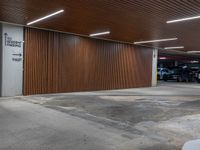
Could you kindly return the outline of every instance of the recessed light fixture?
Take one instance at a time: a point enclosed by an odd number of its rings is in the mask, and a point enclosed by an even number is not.
[[[40,18],[36,20],[32,21],[28,23],[27,24],[27,25],[31,25],[46,19],[59,14],[64,12],[63,8],[62,10],[57,11],[46,16]]]
[[[185,47],[183,46],[179,46],[175,47],[167,47],[163,48],[166,50],[175,49],[183,49]]]
[[[158,42],[171,41],[179,39],[177,38],[171,38],[167,39],[162,39],[152,40],[146,41],[134,42],[134,44],[140,44],[151,43]]]
[[[171,23],[181,22],[186,21],[197,19],[200,19],[200,16],[193,16],[195,17],[190,17],[179,19],[167,21],[166,23],[170,24]]]
[[[110,33],[110,31],[105,31],[107,32],[103,32],[91,34],[88,36],[93,37],[103,35],[111,34]]]

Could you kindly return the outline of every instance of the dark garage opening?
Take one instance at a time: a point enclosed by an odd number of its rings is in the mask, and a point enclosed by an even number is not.
[[[181,83],[179,82],[192,83],[199,83],[200,81],[200,58],[198,53],[192,53],[173,51],[159,51],[158,61],[157,78],[159,81],[170,82],[174,82]]]

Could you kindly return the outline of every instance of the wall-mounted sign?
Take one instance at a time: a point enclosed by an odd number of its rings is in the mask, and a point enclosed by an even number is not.
[[[13,56],[17,56],[21,57],[23,55],[20,53],[18,54],[12,54]]]
[[[14,38],[10,37],[9,37],[8,33],[4,33],[5,39],[5,46],[16,47],[17,47],[21,48],[22,46],[22,41],[16,41],[12,39]]]
[[[17,56],[20,58],[12,58],[12,62],[13,61],[19,62],[22,61],[22,57],[21,59],[22,55],[21,53],[17,54],[11,54],[16,57]]]
[[[12,58],[12,60],[18,62],[22,61],[22,58]]]
[[[23,75],[23,48],[24,42],[23,44],[24,38],[23,27],[19,26],[12,25],[6,24],[2,24],[0,28],[2,28],[1,31],[2,31],[1,35],[3,39],[2,40],[0,44],[2,45],[2,50],[0,55],[2,55],[2,59],[1,68],[1,79],[2,77],[1,86],[1,96],[11,96],[22,95]]]

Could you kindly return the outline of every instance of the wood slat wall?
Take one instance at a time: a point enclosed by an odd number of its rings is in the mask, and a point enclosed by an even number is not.
[[[112,89],[130,88],[139,87],[151,86],[152,70],[152,50],[144,47],[136,47],[132,45],[111,42],[72,35],[67,34],[28,28],[27,28],[25,30],[25,36],[24,81],[24,89],[23,91],[24,95],[67,92],[82,91],[107,90]]]

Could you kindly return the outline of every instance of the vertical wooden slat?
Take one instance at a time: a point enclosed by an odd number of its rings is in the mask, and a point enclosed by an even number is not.
[[[27,28],[25,30],[25,38],[24,83],[24,95],[48,93],[83,91],[101,90],[112,89],[129,88],[151,86],[152,50],[147,48],[132,46],[134,45],[123,44],[93,39],[71,35],[35,29]]]

